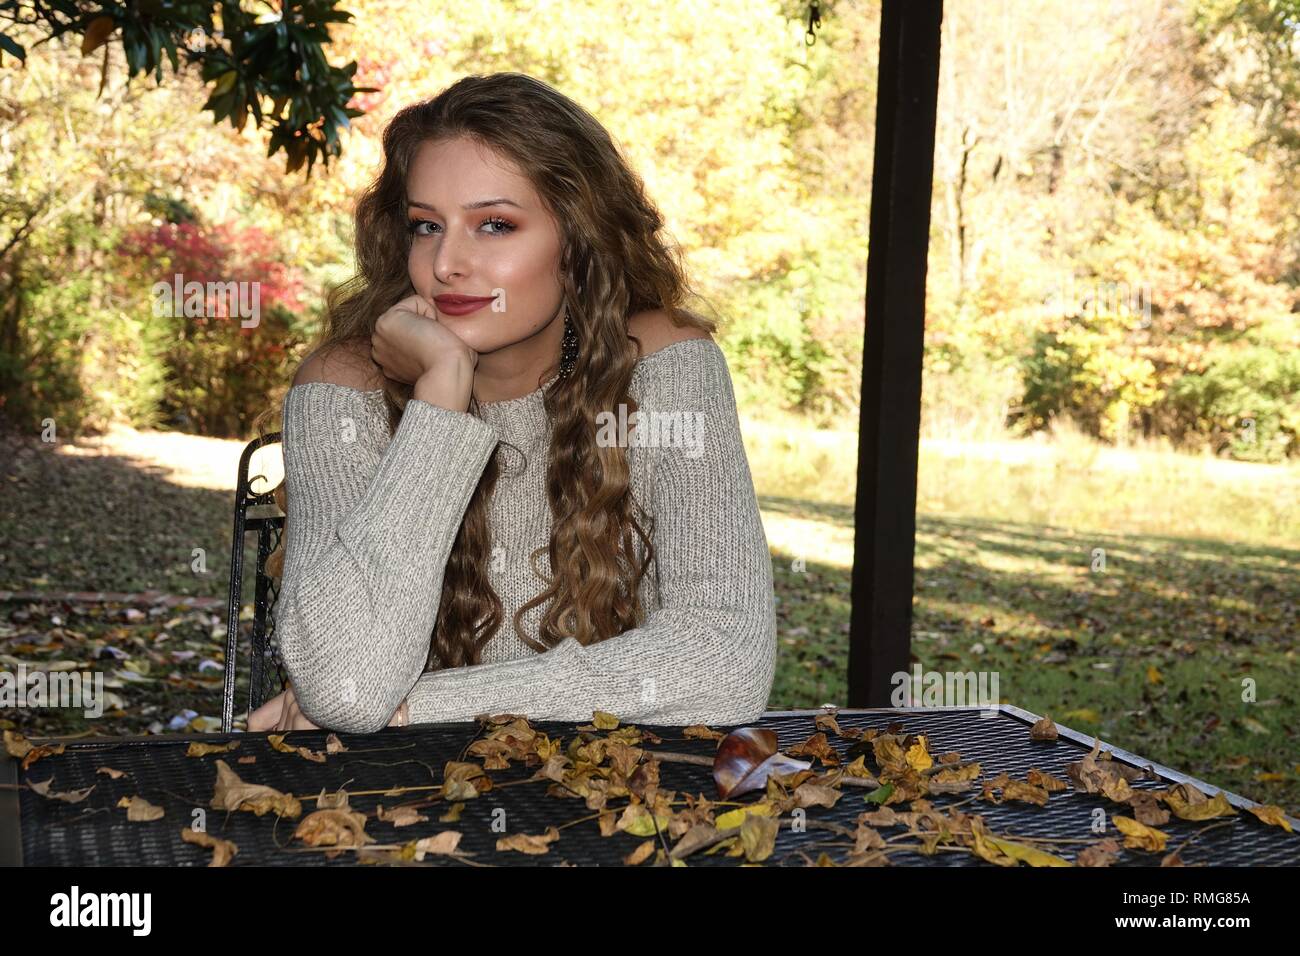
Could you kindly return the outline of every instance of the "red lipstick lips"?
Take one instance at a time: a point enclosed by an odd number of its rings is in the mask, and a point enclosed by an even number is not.
[[[460,316],[472,313],[495,301],[495,297],[483,297],[449,294],[434,296],[433,300],[439,311],[452,316]]]

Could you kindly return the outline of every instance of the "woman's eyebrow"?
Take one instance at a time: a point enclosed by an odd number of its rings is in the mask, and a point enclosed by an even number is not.
[[[507,198],[495,198],[475,201],[461,206],[464,211],[499,205],[507,205],[523,210],[523,206]],[[433,212],[438,212],[434,205],[411,199],[408,199],[408,205],[429,210]]]

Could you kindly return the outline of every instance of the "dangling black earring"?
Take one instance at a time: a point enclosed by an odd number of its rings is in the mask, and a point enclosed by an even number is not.
[[[559,375],[561,379],[566,378],[572,373],[576,362],[578,351],[578,343],[576,331],[566,309],[564,334],[562,342],[560,368]]]

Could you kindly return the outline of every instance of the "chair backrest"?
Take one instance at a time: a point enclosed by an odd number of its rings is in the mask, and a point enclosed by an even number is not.
[[[280,444],[280,432],[260,436],[247,444],[240,458],[236,489],[226,636],[224,695],[222,713],[222,733],[232,731],[241,648],[248,654],[247,700],[249,713],[287,687],[288,678],[280,659],[274,635],[274,607],[280,583],[267,572],[267,560],[280,545],[285,516],[275,499],[275,492],[284,479],[272,482],[265,474],[248,475],[253,453],[263,447]],[[245,534],[256,532],[255,592],[248,643],[240,642]]]

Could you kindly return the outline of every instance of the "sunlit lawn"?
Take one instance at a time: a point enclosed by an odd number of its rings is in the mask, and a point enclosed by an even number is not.
[[[1247,465],[1155,450],[1109,450],[1069,435],[1055,442],[960,443],[923,441],[919,466],[913,654],[926,671],[997,671],[1001,699],[1263,802],[1300,808],[1300,750],[1297,745],[1300,613],[1300,468]],[[856,447],[853,432],[811,432],[797,425],[745,419],[742,424],[776,567],[781,660],[771,706],[791,709],[845,703]],[[805,559],[807,572],[791,571],[795,558]]]

